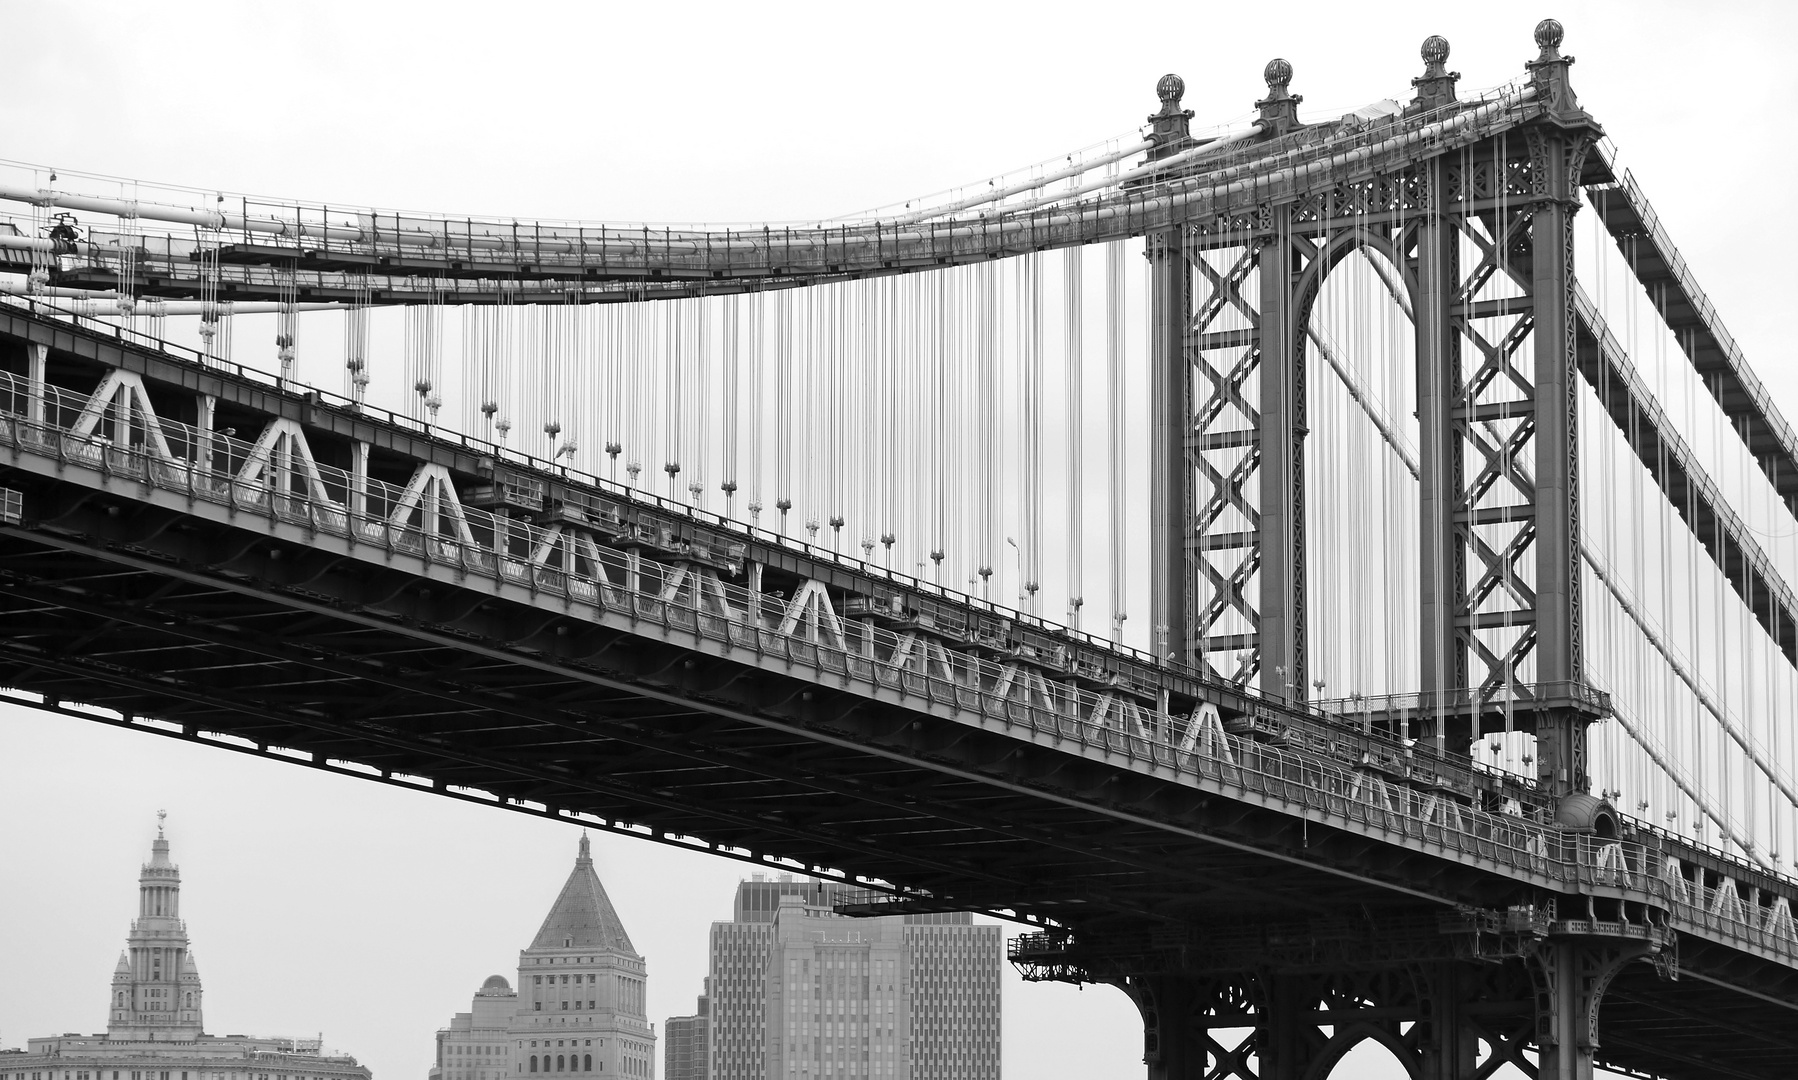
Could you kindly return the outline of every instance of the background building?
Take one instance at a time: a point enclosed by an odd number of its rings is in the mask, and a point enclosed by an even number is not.
[[[520,952],[516,991],[501,975],[490,976],[475,995],[469,1012],[455,1014],[449,1026],[438,1031],[436,1063],[429,1073],[432,1080],[491,1080],[545,1073],[649,1079],[655,1077],[655,1030],[646,1018],[646,963],[636,951],[594,869],[587,837],[582,836],[574,868],[529,947]]]
[[[709,1061],[704,1080],[996,1080],[1000,1073],[1000,992],[1003,952],[1000,927],[974,924],[968,913],[860,918],[840,917],[833,908],[846,892],[842,884],[786,878],[771,881],[758,876],[739,885],[730,922],[713,923],[711,942]]]
[[[69,1034],[30,1039],[26,1051],[0,1051],[0,1080],[264,1080],[273,1075],[299,1080],[370,1080],[371,1073],[349,1056],[324,1054],[320,1039],[258,1038],[241,1035],[213,1036],[203,1032],[201,983],[180,909],[180,873],[169,857],[170,847],[159,822],[151,860],[140,871],[140,908],[110,982],[107,1033],[90,1035]]]
[[[663,1031],[665,1049],[664,1080],[707,1080],[711,1023],[710,1010],[710,979],[706,983],[706,992],[699,995],[694,1015],[668,1018]]]

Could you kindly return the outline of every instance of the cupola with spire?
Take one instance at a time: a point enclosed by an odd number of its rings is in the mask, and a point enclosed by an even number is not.
[[[202,986],[183,922],[179,916],[180,873],[170,858],[170,847],[165,831],[166,811],[158,811],[157,834],[152,844],[150,861],[141,867],[139,883],[139,912],[130,929],[126,948],[113,974],[108,1014],[108,1037],[177,1041],[196,1039],[203,1031]]]

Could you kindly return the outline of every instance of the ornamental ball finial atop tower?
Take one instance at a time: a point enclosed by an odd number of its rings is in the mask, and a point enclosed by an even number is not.
[[[1264,69],[1264,79],[1268,86],[1272,96],[1276,98],[1284,96],[1293,75],[1292,64],[1283,58],[1276,58],[1268,62]]]
[[[1450,45],[1446,38],[1439,35],[1430,35],[1423,43],[1420,51],[1421,57],[1427,65],[1445,65],[1450,53]]]
[[[1178,74],[1168,73],[1157,81],[1156,90],[1160,103],[1159,111],[1148,118],[1153,127],[1152,139],[1158,145],[1153,157],[1174,152],[1174,148],[1184,144],[1189,138],[1189,124],[1192,112],[1181,108],[1181,102],[1185,89],[1185,82]]]
[[[1555,57],[1564,37],[1564,28],[1561,23],[1549,17],[1538,23],[1534,30],[1534,40],[1542,51],[1542,59],[1550,59]]]
[[[1164,110],[1171,112],[1177,110],[1184,94],[1185,86],[1183,78],[1176,74],[1169,73],[1161,77],[1156,86],[1156,92]]]

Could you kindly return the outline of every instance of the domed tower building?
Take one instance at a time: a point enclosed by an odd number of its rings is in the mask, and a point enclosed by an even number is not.
[[[152,845],[151,860],[141,867],[139,912],[130,929],[126,947],[113,974],[108,1037],[183,1040],[196,1038],[202,1031],[202,989],[183,920],[179,917],[180,871],[170,860],[168,841],[160,824]]]
[[[581,837],[574,867],[529,946],[520,952],[516,991],[500,975],[490,976],[475,996],[470,1012],[457,1014],[438,1035],[438,1055],[430,1080],[496,1080],[553,1074],[559,1080],[617,1077],[649,1079],[655,1075],[656,1034],[646,1015],[646,962],[633,946],[595,870],[587,837]]]
[[[25,1053],[7,1052],[0,1060],[0,1080],[265,1080],[273,1075],[316,1080],[369,1080],[370,1072],[350,1056],[324,1053],[321,1040],[239,1035],[214,1036],[203,1032],[202,985],[180,910],[181,879],[159,816],[150,859],[140,870],[138,912],[109,983],[105,1033],[64,1035],[30,1039]]]

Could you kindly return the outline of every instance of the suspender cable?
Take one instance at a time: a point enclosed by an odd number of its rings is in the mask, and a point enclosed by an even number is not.
[[[1027,267],[1025,304],[1027,313],[1026,338],[1023,369],[1024,423],[1022,454],[1024,465],[1024,506],[1023,587],[1026,597],[1026,610],[1032,614],[1040,614],[1037,598],[1041,583],[1044,518],[1043,493],[1043,372],[1044,318],[1042,256],[1036,252],[1025,256]]]
[[[1109,592],[1113,641],[1123,642],[1123,624],[1127,617],[1126,584],[1126,439],[1126,327],[1124,310],[1126,300],[1125,253],[1123,240],[1106,244],[1105,292],[1107,407],[1108,522]]]
[[[792,506],[792,466],[793,442],[796,437],[793,423],[794,367],[792,322],[794,314],[794,300],[792,290],[783,290],[776,294],[774,317],[774,351],[776,410],[776,431],[773,437],[776,441],[776,507],[780,515],[779,532],[788,536],[788,512]]]
[[[725,498],[724,515],[734,519],[734,495],[738,488],[738,444],[741,410],[754,407],[743,400],[741,381],[742,319],[743,297],[739,294],[729,294],[724,300],[722,316],[723,328],[721,345],[722,387],[722,460],[720,488]]]
[[[1005,283],[1000,267],[995,263],[983,268],[986,285],[986,299],[983,306],[986,340],[986,352],[979,370],[986,382],[985,401],[977,421],[985,437],[987,462],[982,472],[986,488],[982,501],[985,518],[982,559],[986,567],[995,567],[1003,552],[1003,489],[1004,449],[1002,413],[1005,342]]]
[[[749,460],[749,500],[747,506],[752,524],[759,524],[759,515],[763,508],[764,473],[763,468],[763,449],[766,439],[762,427],[765,405],[764,370],[767,296],[759,290],[748,294],[748,323],[747,327],[749,358],[748,400],[741,406],[747,409]]]
[[[1084,604],[1083,556],[1085,519],[1084,504],[1084,274],[1083,247],[1072,247],[1064,250],[1064,391],[1067,500],[1067,615],[1070,626],[1079,630],[1081,609]]]

